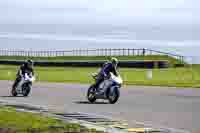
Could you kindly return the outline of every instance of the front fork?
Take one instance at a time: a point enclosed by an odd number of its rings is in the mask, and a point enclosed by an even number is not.
[[[112,86],[109,91],[109,95],[112,94],[113,94],[113,91],[114,93],[115,89],[119,89],[121,87],[118,85],[114,85],[116,86]]]

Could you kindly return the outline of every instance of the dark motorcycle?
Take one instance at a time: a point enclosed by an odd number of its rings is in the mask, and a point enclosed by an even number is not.
[[[28,75],[28,73],[25,73],[25,74],[22,78],[21,80],[15,88],[12,88],[11,92],[12,96],[18,96],[16,95],[21,94],[26,97],[27,96],[28,96],[30,92],[32,87],[32,83],[35,81],[35,77],[31,75]]]

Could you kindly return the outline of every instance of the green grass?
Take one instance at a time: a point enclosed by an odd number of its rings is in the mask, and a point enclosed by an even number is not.
[[[123,68],[119,69],[125,85],[147,85],[166,86],[187,87],[200,87],[200,66],[198,65],[194,65],[196,66],[178,68],[158,69],[154,69],[152,70],[153,74],[153,78],[148,80],[147,75],[148,69],[143,69]],[[35,69],[37,76],[37,81],[59,82],[76,83],[88,83],[92,84],[93,80],[90,75],[94,72],[97,72],[99,68],[90,68],[70,67],[35,67]],[[5,65],[0,65],[0,80],[13,80],[15,77],[16,72],[18,67],[17,66]]]
[[[58,61],[64,61],[75,60],[73,61],[80,60],[107,60],[111,57],[107,56],[65,56],[49,57],[33,57],[17,56],[0,56],[0,60],[21,60],[32,59],[36,61],[37,60],[41,60],[39,61],[43,60]],[[120,60],[165,60],[169,61],[172,64],[179,64],[181,63],[180,60],[164,55],[150,55],[146,56],[115,56]]]
[[[91,130],[91,131],[85,128],[80,126],[81,125],[75,124],[65,123],[59,120],[44,116],[37,114],[28,113],[22,112],[18,112],[13,108],[4,107],[0,107],[0,128],[6,129],[10,129],[10,133],[15,133],[13,132],[22,133],[40,133],[38,132],[47,133],[53,133],[57,132],[62,133],[67,132],[71,133],[72,132],[81,133],[85,132],[86,133],[101,133],[94,130]],[[59,128],[54,128],[56,127],[61,127]]]

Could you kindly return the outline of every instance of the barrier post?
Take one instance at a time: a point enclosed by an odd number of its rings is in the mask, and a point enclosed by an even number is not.
[[[147,78],[147,79],[151,80],[153,78],[153,74],[152,69],[148,69],[147,72],[147,76],[146,74]]]

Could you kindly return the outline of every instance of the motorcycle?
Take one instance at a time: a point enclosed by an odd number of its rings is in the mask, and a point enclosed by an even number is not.
[[[30,92],[32,87],[32,83],[35,81],[35,77],[31,75],[30,75],[27,73],[26,72],[24,76],[22,76],[21,80],[15,88],[12,88],[11,94],[13,95],[11,96],[18,96],[16,95],[21,94],[25,97],[28,96]]]
[[[110,78],[104,80],[99,86],[99,88],[94,88],[94,85],[91,85],[88,90],[87,93],[87,98],[89,101],[89,102],[93,103],[98,99],[102,99],[109,100],[110,105],[111,104],[115,104],[118,100],[120,96],[120,89],[123,82],[122,77],[121,79],[120,75],[116,76],[112,73],[110,73]],[[97,78],[97,74],[93,74],[92,76],[95,80]],[[100,94],[97,90],[99,90],[100,89],[102,90]]]

